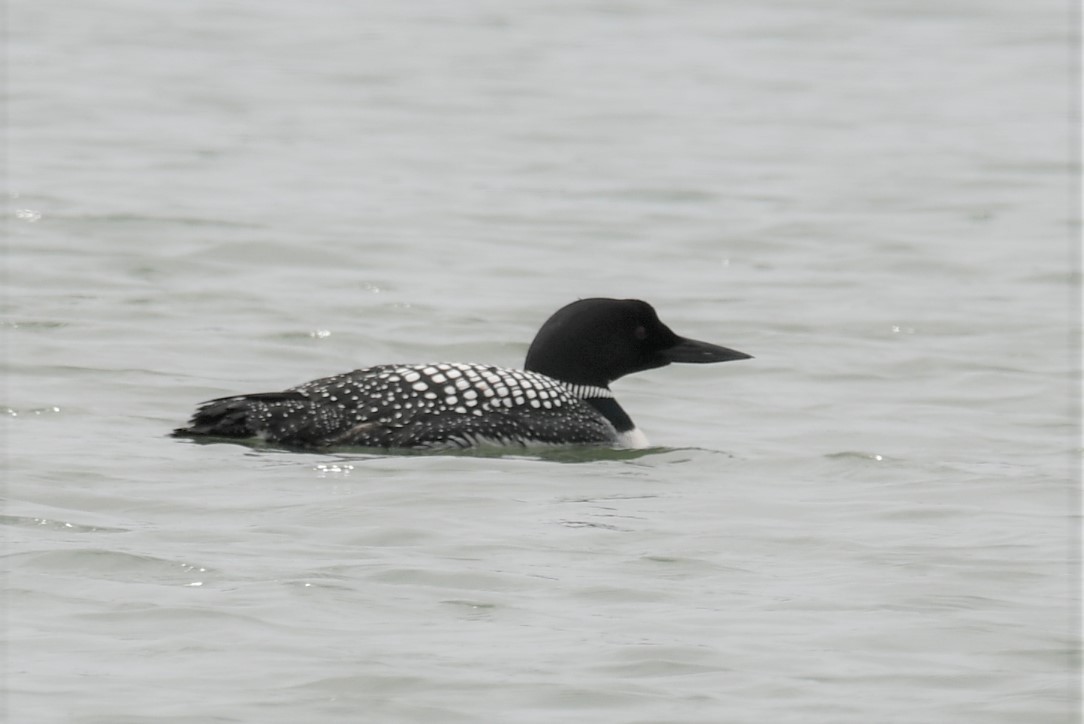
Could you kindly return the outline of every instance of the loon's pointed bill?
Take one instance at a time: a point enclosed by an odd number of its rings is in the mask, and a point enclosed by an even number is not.
[[[679,338],[678,342],[673,346],[660,352],[668,361],[675,363],[687,363],[702,364],[749,359],[753,356],[733,349],[710,343],[686,338]]]
[[[614,398],[609,384],[623,376],[673,363],[709,363],[750,358],[746,353],[678,336],[658,319],[656,312],[646,301],[596,298],[579,300],[559,309],[542,325],[531,344],[522,370],[479,364],[450,363],[377,365],[311,381],[284,391],[223,397],[201,404],[187,426],[173,431],[176,437],[254,439],[292,448],[324,450],[335,447],[447,449],[480,446],[608,445],[647,448],[648,440]]]

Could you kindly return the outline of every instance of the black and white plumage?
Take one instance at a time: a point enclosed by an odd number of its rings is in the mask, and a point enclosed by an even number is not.
[[[541,328],[530,347],[524,370],[460,363],[380,365],[308,382],[285,391],[225,397],[202,404],[187,427],[173,431],[180,437],[256,438],[288,447],[315,449],[338,447],[401,448],[464,448],[487,444],[521,446],[544,445],[607,444],[628,447],[646,447],[647,440],[616,401],[608,384],[624,375],[677,362],[706,363],[749,358],[746,353],[678,336],[659,320],[652,306],[638,300],[584,299],[558,310]]]

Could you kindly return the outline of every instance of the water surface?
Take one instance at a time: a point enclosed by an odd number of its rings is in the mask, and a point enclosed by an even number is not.
[[[1079,705],[1079,404],[1077,203],[1067,165],[1073,140],[1067,5],[1053,2],[823,3],[674,2],[244,3],[35,0],[10,6],[10,110],[4,344],[6,719],[74,723],[370,721],[409,722],[1073,722]],[[277,389],[373,363],[452,360],[520,365],[534,331],[552,311],[581,295],[646,298],[677,332],[755,354],[739,364],[660,369],[618,381],[615,393],[656,447],[646,453],[465,455],[308,454],[167,438],[201,399]]]

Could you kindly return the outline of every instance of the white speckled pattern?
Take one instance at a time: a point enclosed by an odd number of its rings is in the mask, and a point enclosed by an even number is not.
[[[418,448],[469,447],[482,443],[506,445],[616,443],[623,442],[611,423],[583,400],[584,396],[613,397],[607,388],[567,384],[534,372],[476,364],[437,363],[406,365],[381,365],[309,382],[280,393],[228,397],[206,403],[192,420],[195,432],[206,424],[222,434],[256,437],[275,443],[305,447],[345,446]]]

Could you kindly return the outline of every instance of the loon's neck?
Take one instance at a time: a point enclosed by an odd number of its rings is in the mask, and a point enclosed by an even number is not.
[[[597,411],[611,423],[619,434],[628,432],[634,429],[635,425],[628,415],[610,393],[610,397],[589,397],[582,399]]]
[[[649,444],[647,439],[616,400],[612,392],[608,387],[582,384],[573,384],[565,382],[565,387],[574,395],[588,404],[612,424],[617,434],[617,440],[621,445],[631,448],[646,448]]]
[[[562,382],[568,391],[574,396],[589,404],[604,417],[613,424],[618,433],[623,433],[635,428],[635,424],[614,398],[613,392],[607,387],[602,386]]]
[[[572,395],[585,401],[593,399],[613,399],[613,393],[608,387],[585,384],[575,384],[562,381],[563,385]]]

